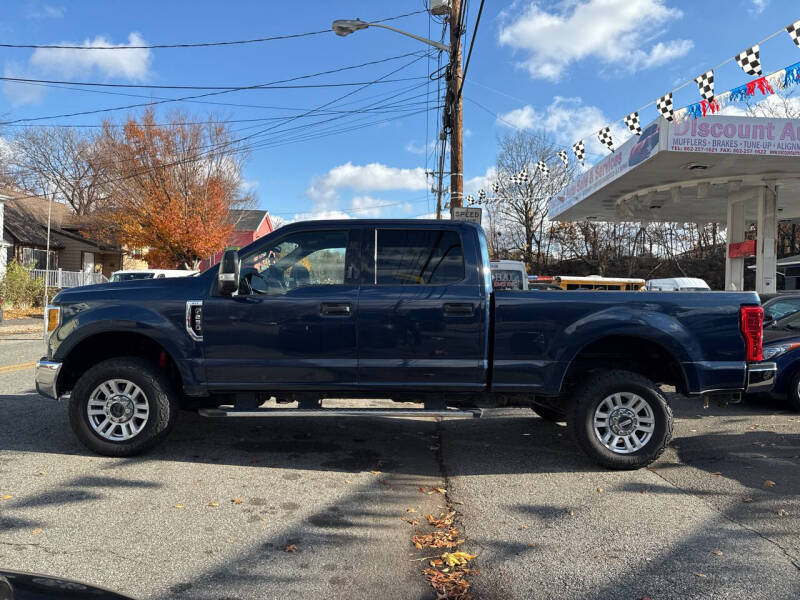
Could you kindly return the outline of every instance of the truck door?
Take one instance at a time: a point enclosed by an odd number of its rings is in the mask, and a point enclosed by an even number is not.
[[[281,237],[270,236],[268,241],[241,257],[241,286],[238,294],[231,297],[210,297],[203,305],[205,367],[209,387],[213,389],[260,389],[265,390],[317,388],[324,387],[330,389],[354,387],[357,379],[356,321],[358,302],[358,274],[360,230],[339,229],[325,230],[292,231]]]
[[[487,301],[478,269],[467,269],[466,264],[480,264],[477,255],[465,261],[465,248],[458,230],[426,227],[378,228],[364,233],[364,269],[359,300],[358,336],[359,342],[359,386],[364,389],[471,390],[482,389],[486,381]]]

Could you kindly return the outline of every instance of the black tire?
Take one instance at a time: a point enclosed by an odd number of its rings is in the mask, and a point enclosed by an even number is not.
[[[649,465],[660,456],[671,439],[673,433],[674,423],[672,412],[666,400],[657,387],[645,377],[628,371],[615,370],[596,374],[590,377],[573,392],[573,401],[568,420],[568,424],[577,442],[586,454],[598,464],[611,469],[637,469]],[[636,451],[625,454],[611,450],[602,443],[595,431],[594,423],[595,411],[604,400],[617,393],[634,393],[648,404],[653,415],[653,431],[648,441]]]
[[[534,412],[544,420],[555,423],[567,421],[567,410],[561,411],[553,408],[540,405],[535,405],[531,407]]]
[[[792,378],[789,389],[787,391],[786,397],[789,408],[800,413],[800,370],[799,370]]]
[[[78,380],[71,393],[69,409],[70,425],[75,435],[86,448],[104,456],[127,457],[139,454],[153,447],[165,439],[175,423],[179,407],[179,403],[165,374],[149,361],[136,357],[121,357],[107,360],[97,364],[83,374]],[[149,404],[149,415],[141,431],[129,440],[121,441],[114,441],[104,438],[91,427],[87,407],[91,395],[96,388],[104,382],[116,378],[128,380],[140,388]]]

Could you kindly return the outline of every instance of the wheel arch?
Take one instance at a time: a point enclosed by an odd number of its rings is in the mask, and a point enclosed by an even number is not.
[[[154,337],[141,332],[111,330],[96,332],[86,336],[74,344],[63,357],[58,379],[57,389],[62,393],[70,392],[81,375],[94,365],[108,359],[128,356],[142,358],[152,363],[164,371],[176,390],[182,389],[186,376],[181,371],[180,363],[176,361],[174,352]]]
[[[563,373],[560,385],[562,391],[571,387],[588,373],[605,369],[622,370],[630,371],[643,376],[656,383],[673,384],[678,392],[685,393],[689,390],[689,382],[684,368],[674,351],[668,348],[659,341],[646,335],[627,333],[611,333],[592,339],[574,352]]]

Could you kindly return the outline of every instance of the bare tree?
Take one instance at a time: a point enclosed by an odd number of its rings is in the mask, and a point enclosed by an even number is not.
[[[19,187],[38,195],[49,196],[70,206],[76,214],[87,214],[99,207],[107,197],[104,184],[108,174],[107,164],[97,154],[97,136],[81,132],[73,128],[38,127],[19,131],[12,141],[12,155],[14,179]]]
[[[507,249],[518,251],[527,265],[539,269],[547,261],[546,253],[549,224],[547,220],[547,209],[549,200],[565,187],[572,179],[575,168],[574,162],[566,167],[556,153],[560,148],[543,132],[518,132],[500,139],[500,149],[497,160],[496,192],[490,194],[496,197],[495,227],[503,233],[503,241]],[[538,161],[543,161],[548,165],[549,173],[545,174],[536,169]],[[527,172],[527,179],[515,177],[522,171]]]

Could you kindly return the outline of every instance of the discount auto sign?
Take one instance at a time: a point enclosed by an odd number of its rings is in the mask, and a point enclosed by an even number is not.
[[[800,120],[714,116],[710,116],[702,119],[687,119],[670,125],[668,143],[667,149],[673,151],[730,154],[800,156]]]

